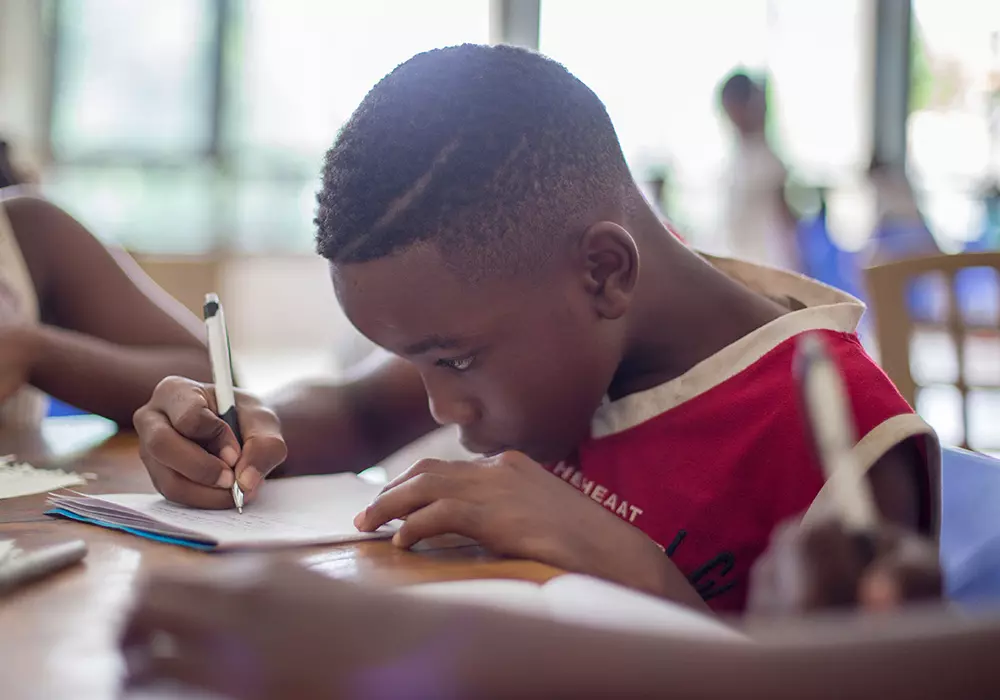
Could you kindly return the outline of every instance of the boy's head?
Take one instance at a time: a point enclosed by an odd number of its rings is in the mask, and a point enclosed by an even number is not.
[[[743,135],[755,134],[763,132],[766,118],[766,96],[762,85],[742,71],[737,71],[729,75],[720,88],[720,101],[727,116],[739,133]]]
[[[517,448],[542,461],[562,458],[587,434],[589,423],[624,354],[627,341],[626,316],[638,275],[638,251],[627,227],[631,211],[642,205],[606,110],[594,93],[557,63],[531,52],[506,46],[465,45],[419,54],[395,69],[372,89],[346,124],[326,158],[316,220],[318,251],[328,259],[339,301],[353,324],[372,341],[413,362],[422,375],[436,420],[460,425],[466,446],[481,453]]]

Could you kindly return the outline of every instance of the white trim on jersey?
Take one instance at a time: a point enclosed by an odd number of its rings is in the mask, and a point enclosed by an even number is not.
[[[679,377],[645,391],[635,393],[615,401],[605,401],[598,409],[592,421],[591,436],[596,439],[622,432],[647,421],[704,393],[748,368],[780,344],[806,331],[823,330],[854,333],[865,310],[864,304],[853,296],[797,274],[742,261],[702,255],[709,263],[746,287],[793,309],[701,362]],[[910,413],[891,417],[862,436],[854,449],[859,473],[853,476],[844,475],[839,478],[861,478],[891,448],[908,438],[925,435],[932,490],[932,535],[939,537],[940,491],[940,447],[934,430],[917,415]],[[827,483],[819,492],[804,517],[807,522],[829,514],[831,489]]]

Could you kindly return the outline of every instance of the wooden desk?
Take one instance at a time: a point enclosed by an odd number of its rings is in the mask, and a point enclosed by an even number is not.
[[[5,700],[40,699],[107,700],[115,697],[123,668],[117,652],[117,633],[137,584],[145,574],[158,569],[199,566],[224,555],[200,553],[93,526],[44,516],[44,495],[0,501],[0,538],[14,538],[25,548],[68,539],[84,539],[91,549],[85,563],[0,600],[0,696]],[[472,547],[415,553],[399,551],[387,542],[365,542],[352,545],[303,548],[292,553],[306,565],[337,578],[367,581],[380,580],[407,582],[481,578],[513,578],[543,582],[557,573],[554,569],[532,562],[495,559]],[[66,460],[39,441],[19,437],[16,444],[0,435],[0,454],[14,453],[38,466],[57,464],[63,468],[95,474],[98,478],[79,490],[93,493],[153,490],[140,460],[134,436],[116,437],[89,452]]]

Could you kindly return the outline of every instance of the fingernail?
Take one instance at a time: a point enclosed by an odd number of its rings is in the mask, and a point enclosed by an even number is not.
[[[235,448],[227,445],[221,449],[219,456],[228,466],[233,467],[235,466],[238,460],[238,453]]]
[[[244,492],[249,492],[254,490],[261,480],[260,472],[254,467],[250,466],[243,470],[239,477],[239,483]]]
[[[360,530],[364,523],[368,510],[367,508],[362,511],[358,513],[355,517],[353,521],[354,526]]]
[[[398,532],[393,535],[393,536],[391,541],[393,545],[399,547],[401,542],[401,538],[399,532]]]
[[[215,484],[218,488],[227,489],[233,485],[235,478],[234,473],[229,469],[223,469],[220,473]]]

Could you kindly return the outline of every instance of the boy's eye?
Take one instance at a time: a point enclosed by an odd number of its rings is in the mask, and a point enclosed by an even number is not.
[[[439,366],[460,372],[468,370],[473,364],[475,357],[474,355],[469,355],[464,357],[452,359],[440,359],[435,363]]]

